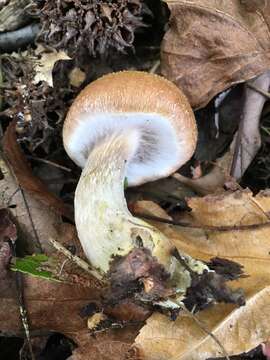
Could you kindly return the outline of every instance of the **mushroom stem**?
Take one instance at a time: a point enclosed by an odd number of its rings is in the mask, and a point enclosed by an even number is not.
[[[138,236],[143,240],[143,245],[153,251],[154,245],[152,241],[152,237],[156,237],[159,232],[151,226],[143,221],[132,216],[128,209],[124,195],[124,182],[127,163],[132,158],[134,151],[134,145],[138,140],[138,135],[136,131],[133,132],[116,134],[103,140],[91,151],[84,169],[82,173],[76,190],[75,199],[75,219],[79,237],[85,252],[92,265],[105,273],[109,270],[109,264],[115,255],[124,256],[135,247],[138,246]],[[172,246],[168,243],[168,251]]]
[[[77,186],[75,197],[75,219],[79,237],[84,250],[92,265],[104,275],[109,271],[111,262],[115,256],[124,256],[134,249],[141,247],[150,250],[152,256],[165,268],[178,292],[184,292],[190,283],[190,275],[172,254],[174,246],[160,231],[140,219],[133,217],[127,207],[124,195],[124,183],[126,167],[136,151],[136,144],[139,140],[138,132],[134,130],[128,133],[120,132],[104,139],[91,151]],[[189,262],[196,262],[187,257]],[[202,270],[206,268],[203,264]]]

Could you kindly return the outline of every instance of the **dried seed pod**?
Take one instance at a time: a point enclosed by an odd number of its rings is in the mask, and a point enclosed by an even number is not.
[[[142,0],[119,0],[101,1],[93,0],[89,1],[81,0],[63,0],[59,3],[52,0],[45,0],[41,13],[42,29],[40,34],[39,41],[44,42],[57,49],[64,49],[68,51],[69,55],[73,56],[77,53],[85,49],[90,55],[95,56],[99,55],[106,56],[109,50],[113,49],[122,52],[133,46],[134,36],[134,32],[139,28],[145,26],[143,22],[142,18],[145,13],[149,14],[149,10]]]

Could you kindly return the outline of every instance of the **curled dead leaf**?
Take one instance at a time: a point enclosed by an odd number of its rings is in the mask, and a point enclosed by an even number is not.
[[[37,277],[23,276],[25,302],[31,331],[38,330],[52,330],[67,334],[86,329],[86,325],[85,320],[80,317],[79,313],[81,308],[86,305],[89,301],[98,299],[98,291],[94,288],[82,287],[79,285],[72,285],[43,280]],[[0,301],[0,313],[1,331],[4,333],[10,333],[19,335],[22,331],[22,324],[21,324],[16,292],[13,285],[12,288],[15,291],[1,292]]]
[[[269,338],[270,332],[267,317],[270,307],[270,258],[269,254],[270,244],[270,221],[269,217],[270,205],[270,197],[268,192],[261,193],[254,197],[248,190],[218,195],[209,195],[203,198],[192,198],[187,201],[192,211],[183,215],[181,220],[185,223],[189,223],[190,227],[180,226],[173,226],[156,222],[155,225],[171,239],[179,250],[201,260],[209,261],[212,257],[220,257],[241,264],[247,277],[242,277],[229,283],[232,288],[242,287],[248,300],[246,305],[233,311],[233,305],[219,304],[209,309],[202,311],[197,315],[203,322],[208,331],[212,331],[225,348],[229,355],[239,354],[250,350]],[[136,341],[136,345],[144,355],[144,359],[161,360],[171,358],[178,360],[204,359],[210,357],[224,356],[217,344],[191,319],[182,314],[175,323],[160,315],[154,314],[147,322]],[[137,203],[137,210],[141,206],[141,214],[146,209],[156,209],[145,202]]]
[[[270,3],[262,1],[242,1],[228,0],[224,1],[206,0],[166,0],[171,11],[170,28],[163,38],[161,57],[161,69],[163,75],[176,83],[186,94],[193,107],[198,108],[205,105],[218,93],[234,84],[248,80],[268,70],[270,65],[269,27],[270,21]]]
[[[3,140],[3,144],[4,152],[11,166],[13,172],[16,177],[18,184],[26,191],[43,204],[48,208],[54,211],[59,214],[64,216],[73,222],[73,214],[71,208],[64,204],[63,201],[53,194],[48,191],[46,185],[38,178],[33,175],[32,170],[27,161],[17,141],[16,132],[16,121],[12,121],[8,127],[5,133]]]
[[[159,314],[155,314],[147,321],[147,325],[141,330],[139,335],[136,339],[136,345],[141,351],[141,355],[143,359],[152,360],[204,360],[211,357],[224,357],[224,353],[215,340],[209,335],[190,317],[182,313],[174,323],[164,316]],[[251,350],[270,337],[270,330],[268,324],[268,314],[270,310],[270,287],[266,287],[248,300],[247,305],[231,312],[229,306],[219,304],[214,308],[203,311],[196,316],[203,323],[204,327],[214,335],[220,342],[226,350],[229,355],[236,355]],[[229,315],[223,319],[222,315],[229,311]]]
[[[36,74],[33,83],[36,84],[40,82],[40,81],[44,81],[48,83],[49,86],[53,87],[53,80],[52,73],[55,63],[60,60],[70,60],[71,58],[63,51],[54,51],[50,53],[46,52],[44,52],[44,49],[40,44],[38,48],[35,52],[41,54],[41,58],[38,60],[36,60],[35,68]]]
[[[79,346],[73,353],[73,355],[67,360],[117,360],[138,359],[134,357],[128,357],[128,353],[136,335],[138,332],[138,326],[134,325],[134,326],[125,327],[124,329],[112,330],[105,332],[96,334],[94,337],[85,332],[79,332],[76,334],[74,339]]]
[[[12,122],[5,134],[3,144],[6,157],[1,155],[0,158],[0,167],[4,177],[0,180],[1,206],[6,207],[11,207],[10,210],[18,226],[18,230],[20,234],[20,239],[24,246],[23,252],[29,254],[42,251],[46,251],[49,255],[53,247],[49,244],[48,237],[59,238],[58,227],[62,225],[61,214],[72,220],[72,213],[69,208],[59,199],[54,195],[49,192],[43,182],[32,174],[32,171],[23,154],[16,140],[15,128],[15,122]],[[5,160],[7,156],[9,161]]]

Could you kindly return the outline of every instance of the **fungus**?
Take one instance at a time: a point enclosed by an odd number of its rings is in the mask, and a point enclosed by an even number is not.
[[[129,186],[134,186],[168,176],[189,160],[194,151],[197,138],[197,131],[193,112],[185,96],[175,85],[160,76],[136,71],[124,71],[103,76],[86,87],[75,100],[68,113],[63,130],[64,146],[68,154],[83,170],[75,194],[75,220],[79,238],[85,253],[92,266],[96,268],[105,279],[109,279],[118,291],[118,297],[124,297],[138,282],[144,299],[154,300],[166,307],[174,307],[178,300],[182,298],[186,289],[190,284],[190,270],[201,274],[208,266],[183,254],[175,256],[175,245],[156,228],[142,220],[132,216],[128,209],[124,195],[124,183],[126,178]],[[179,258],[185,259],[186,266]]]

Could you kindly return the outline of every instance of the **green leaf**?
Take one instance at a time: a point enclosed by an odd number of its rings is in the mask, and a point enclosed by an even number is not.
[[[49,280],[60,281],[60,280],[56,278],[53,272],[48,269],[50,265],[51,259],[47,256],[44,254],[32,254],[34,255],[26,256],[23,258],[13,258],[12,261],[11,270],[14,271],[18,271],[24,273],[41,278],[47,279]]]

